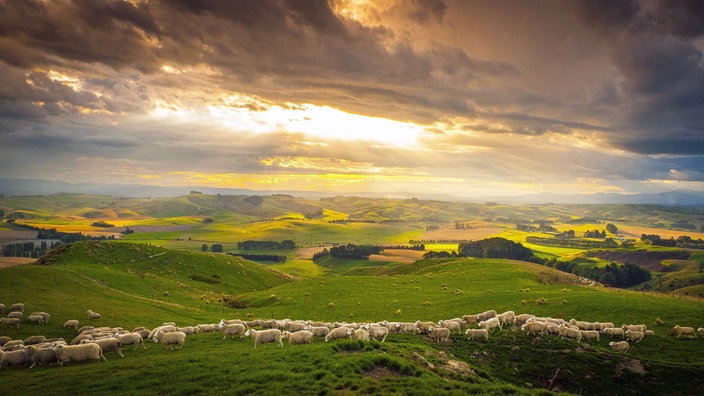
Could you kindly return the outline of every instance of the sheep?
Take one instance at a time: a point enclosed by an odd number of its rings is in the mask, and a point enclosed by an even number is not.
[[[484,341],[488,340],[489,336],[489,331],[486,329],[467,329],[465,333],[468,337],[468,340],[484,340]]]
[[[19,329],[20,327],[20,319],[16,318],[0,318],[0,322],[4,323],[5,327],[8,328],[14,328]]]
[[[488,320],[497,316],[497,312],[494,310],[489,310],[477,315],[477,321],[479,322]]]
[[[502,325],[510,323],[513,324],[515,323],[515,318],[516,316],[514,311],[507,311],[497,315],[498,318]]]
[[[516,324],[522,325],[524,324],[530,319],[535,317],[535,315],[531,314],[523,313],[525,314],[520,314],[516,316],[515,315],[514,322]]]
[[[370,339],[370,335],[368,331],[365,329],[361,328],[359,329],[352,329],[351,338],[353,340],[367,341]]]
[[[330,331],[331,330],[327,327],[323,326],[309,326],[305,329],[309,331],[315,336],[318,337],[325,337]]]
[[[66,328],[71,328],[78,329],[79,323],[79,321],[77,320],[68,320],[64,323],[63,327]]]
[[[415,323],[405,322],[401,322],[398,327],[399,333],[404,334],[414,334],[416,331],[416,327]]]
[[[480,327],[488,330],[491,331],[497,328],[501,329],[501,323],[498,318],[494,317],[491,318],[486,320],[484,320],[479,322],[478,325]]]
[[[40,325],[44,324],[44,319],[42,316],[36,315],[31,315],[26,318],[33,324]]]
[[[24,304],[22,303],[15,303],[11,305],[10,311],[12,312],[19,311],[19,312],[23,312],[24,308]]]
[[[33,312],[29,315],[32,316],[39,316],[43,318],[43,323],[41,324],[47,324],[49,321],[51,315],[47,313],[42,311],[43,312]]]
[[[49,365],[54,363],[58,361],[58,357],[56,352],[49,348],[40,348],[36,346],[32,345],[32,346],[27,347],[28,358],[31,363],[30,369],[35,367],[39,365]]]
[[[147,338],[150,340],[154,339],[158,335],[163,332],[173,332],[177,331],[177,329],[175,325],[174,325],[168,324],[170,325],[164,325],[154,328],[149,334]]]
[[[26,365],[29,361],[28,352],[25,348],[17,350],[11,351],[0,351],[0,368],[7,366],[13,366]]]
[[[447,342],[450,338],[451,333],[450,329],[442,327],[431,327],[429,330],[428,337],[432,340],[439,342],[437,343],[443,342]]]
[[[647,330],[647,326],[643,324],[637,325],[629,325],[625,324],[621,327],[625,330],[630,330],[642,332],[646,332],[644,331]]]
[[[2,349],[6,351],[19,349],[24,347],[24,341],[22,340],[9,340],[11,341],[7,341],[3,346]]]
[[[644,335],[655,335],[655,332],[652,330],[649,329],[644,331]],[[694,337],[696,337],[695,335]]]
[[[230,336],[234,338],[235,336],[239,336],[239,338],[243,338],[246,330],[245,326],[242,324],[227,324],[229,325],[225,325],[222,329],[223,333],[223,339],[228,338],[226,337]]]
[[[280,347],[283,347],[283,343],[281,337],[281,331],[278,329],[267,329],[258,331],[253,329],[248,329],[244,336],[251,336],[254,342],[254,348],[256,349],[257,345],[270,342],[275,342],[279,343]]]
[[[175,331],[179,331],[183,332],[187,335],[190,335],[199,333],[200,331],[197,327],[191,326],[184,326],[182,327],[176,327]]]
[[[207,333],[216,331],[217,325],[211,324],[199,324],[195,326],[198,330],[199,333]]]
[[[441,320],[438,322],[438,326],[450,329],[451,331],[455,331],[456,330],[458,334],[461,334],[461,327],[459,322],[451,320]]]
[[[129,345],[134,345],[136,349],[140,345],[145,349],[147,348],[144,344],[143,338],[141,334],[136,332],[132,332],[130,333],[126,333],[122,334],[116,333],[114,335],[117,340],[124,346]]]
[[[22,319],[23,317],[23,313],[20,311],[13,311],[8,314],[7,318],[13,318]]]
[[[100,314],[89,309],[88,311],[87,309],[87,315],[89,319],[91,319],[95,320],[100,319],[101,315]]]
[[[288,322],[285,327],[288,332],[294,333],[303,330],[305,330],[306,325],[303,323],[292,321],[293,322]]]
[[[582,335],[582,339],[589,341],[594,340],[599,341],[599,337],[600,335],[599,331],[595,330],[583,330],[581,331]]]
[[[688,338],[696,338],[696,334],[694,328],[692,327],[684,327],[677,325],[676,324],[673,328],[674,332],[678,335],[675,336],[678,338],[681,336],[685,336]]]
[[[0,336],[0,347],[4,346],[6,343],[12,340],[9,336]]]
[[[59,344],[49,348],[56,352],[60,366],[63,366],[64,363],[75,363],[101,359],[107,361],[100,346],[94,343],[86,343],[88,344],[74,345],[65,345]]]
[[[345,338],[351,338],[351,334],[354,330],[344,327],[340,327],[330,330],[329,332],[325,337],[325,341],[326,341]]]
[[[173,345],[178,345],[178,349],[182,348],[186,338],[186,334],[182,332],[176,331],[174,332],[162,332],[158,334],[154,337],[154,342],[160,342],[166,349],[167,345],[173,351]]]
[[[46,341],[46,337],[42,335],[38,335],[36,336],[30,336],[24,340],[25,345],[28,345],[39,344]]]
[[[546,332],[547,328],[547,324],[545,322],[534,321],[528,322],[522,325],[521,330],[528,335],[534,335],[538,334],[542,335]]]
[[[581,342],[582,336],[581,330],[576,329],[565,326],[561,326],[560,329],[560,335],[563,339],[566,338],[571,339],[577,342]]]
[[[609,344],[614,352],[627,352],[630,346],[628,342],[626,341],[621,341],[615,342],[611,341],[613,342],[609,342]]]
[[[381,342],[383,343],[388,335],[389,334],[389,330],[387,327],[383,326],[376,325],[376,326],[373,325],[368,329],[370,338],[377,340],[381,338]]]
[[[312,339],[313,339],[314,335],[313,333],[307,330],[298,330],[300,331],[293,332],[285,331],[281,333],[281,337],[288,340],[290,345],[301,344],[306,344],[311,343]]]
[[[79,328],[78,327],[77,332],[80,334],[87,331],[93,330],[96,328],[93,326],[83,326]]]
[[[605,328],[603,331],[604,334],[609,335],[612,339],[614,336],[618,336],[622,339],[626,338],[625,337],[625,333],[623,328],[618,328],[615,327],[611,328]]]
[[[116,351],[120,357],[124,358],[122,351],[122,345],[118,339],[113,337],[109,337],[107,338],[93,339],[89,340],[85,340],[81,341],[81,344],[94,343],[99,345],[104,353]]]
[[[468,327],[477,323],[478,321],[477,316],[479,316],[475,314],[473,315],[465,315],[461,318],[465,324]]]
[[[573,319],[572,318],[569,322],[569,324],[577,326],[580,330],[587,330],[589,327],[589,322],[584,321],[580,321]]]
[[[68,344],[72,345],[76,345],[80,344],[83,340],[88,340],[93,339],[93,334],[86,334],[82,333],[78,335]]]
[[[699,327],[697,330],[702,337],[704,337],[704,327]]]
[[[424,322],[420,321],[416,321],[415,324],[416,328],[415,333],[418,334],[428,334],[430,330],[430,328],[435,326],[437,325],[433,322],[427,322],[429,321]]]
[[[644,332],[640,331],[632,330],[627,330],[625,333],[628,341],[634,341],[637,343],[643,340],[644,336],[645,336]]]

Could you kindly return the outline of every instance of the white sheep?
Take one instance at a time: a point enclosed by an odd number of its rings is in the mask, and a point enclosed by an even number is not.
[[[254,342],[254,348],[256,349],[257,345],[270,342],[274,342],[279,343],[280,347],[283,347],[283,343],[281,337],[281,331],[278,329],[267,329],[258,331],[253,329],[248,329],[244,336],[251,336]]]
[[[13,311],[8,314],[7,318],[13,318],[22,319],[23,317],[23,312],[19,311]]]
[[[243,338],[246,331],[245,325],[236,323],[234,324],[228,324],[224,325],[222,329],[223,333],[223,340],[229,336],[233,338],[236,336],[239,336],[239,338]]]
[[[68,320],[64,323],[63,327],[66,328],[71,328],[78,329],[79,325],[79,321],[77,320]]]
[[[140,334],[143,340],[147,340],[151,332],[152,331],[148,329],[143,327],[138,327],[132,330],[133,334],[134,333]]]
[[[534,318],[535,318],[535,315],[526,313],[522,314],[518,314],[514,319],[514,323],[517,324],[522,325],[526,323],[529,319]]]
[[[11,351],[4,351],[0,350],[0,368],[7,366],[11,366],[26,365],[29,361],[28,350],[25,348]]]
[[[611,328],[605,328],[603,331],[604,334],[609,335],[612,339],[614,336],[618,336],[622,339],[626,338],[625,337],[625,333],[623,328],[620,328],[615,327]]]
[[[377,340],[381,339],[381,342],[384,342],[389,333],[389,329],[387,327],[378,325],[373,325],[368,328],[370,338]]]
[[[81,341],[81,344],[85,344],[92,343],[98,344],[104,353],[111,352],[117,352],[120,357],[124,358],[122,351],[122,345],[118,339],[113,337],[107,337],[109,338],[104,338],[85,340]]]
[[[598,342],[600,338],[600,332],[596,330],[582,330],[582,339],[589,341],[595,340]]]
[[[472,340],[476,341],[481,340],[487,341],[489,337],[489,331],[486,329],[467,329],[465,333],[468,337],[468,340]]]
[[[0,336],[0,347],[4,346],[5,344],[6,343],[12,340],[12,338],[8,336]]]
[[[577,342],[581,342],[582,336],[581,330],[576,329],[569,327],[563,325],[563,326],[560,327],[560,335],[563,339],[566,338],[573,340]]]
[[[425,321],[416,321],[415,324],[416,329],[415,332],[417,334],[428,334],[430,330],[431,327],[435,327],[437,325],[433,322]]]
[[[329,328],[325,326],[309,326],[305,329],[307,330],[314,334],[314,336],[319,337],[325,337],[330,332],[330,328]]]
[[[77,329],[78,334],[80,334],[87,331],[94,330],[95,328],[96,327],[92,326],[86,325],[88,326],[83,326]]]
[[[283,331],[281,337],[288,340],[290,345],[301,344],[306,344],[311,343],[314,336],[313,333],[307,330],[300,330],[295,332]]]
[[[704,337],[704,327],[699,327],[697,330],[702,337]]]
[[[160,333],[165,332],[176,332],[177,330],[176,326],[171,324],[166,324],[168,325],[163,325],[155,328],[150,332],[147,338],[150,340],[152,340],[160,334]]]
[[[179,331],[183,332],[187,335],[190,335],[199,333],[200,331],[197,327],[191,326],[184,326],[182,327],[176,327],[175,331]]]
[[[521,326],[521,330],[528,335],[535,335],[539,334],[542,335],[546,332],[547,328],[547,323],[538,321],[533,321],[525,323]]]
[[[178,331],[172,332],[161,332],[154,336],[154,342],[158,342],[167,347],[173,350],[173,345],[178,345],[178,349],[182,348],[186,338],[186,334]]]
[[[509,324],[514,324],[515,322],[515,318],[516,316],[514,311],[507,311],[502,313],[497,315],[497,316],[502,324],[502,325]]]
[[[351,338],[353,340],[367,341],[370,339],[370,335],[368,331],[367,330],[363,328],[358,328],[360,329],[352,329]]]
[[[351,334],[355,330],[344,327],[338,327],[329,331],[329,333],[325,336],[325,340],[326,342],[331,340],[347,338],[351,338]]]
[[[49,321],[51,315],[45,312],[41,311],[42,312],[33,312],[29,315],[32,316],[41,316],[43,319],[43,323],[41,324],[47,324]]]
[[[8,328],[14,328],[19,329],[20,327],[20,319],[16,318],[0,318],[0,323],[4,323],[5,327]]]
[[[643,324],[635,325],[629,325],[625,324],[621,327],[625,330],[630,330],[642,332],[646,332],[644,331],[647,330],[647,326]]]
[[[3,346],[2,349],[6,351],[20,349],[24,347],[24,341],[22,340],[9,340],[11,341],[7,341]]]
[[[677,335],[676,336],[678,339],[680,336],[684,336],[688,338],[696,338],[695,328],[691,327],[685,327],[677,325],[676,324],[673,328],[673,329]]]
[[[477,321],[479,322],[488,320],[497,316],[497,312],[494,310],[489,310],[477,315]]]
[[[293,321],[292,321],[286,323],[285,329],[290,332],[293,333],[303,330],[305,330],[307,324],[299,322]]]
[[[91,319],[95,320],[100,319],[101,315],[100,314],[89,309],[86,313],[87,313],[88,318]]]
[[[442,327],[432,327],[429,329],[428,336],[429,338],[438,342],[438,343],[443,342],[447,342],[450,338],[451,333],[450,329]]]
[[[217,325],[213,324],[199,324],[195,326],[198,330],[197,332],[200,333],[206,333],[213,332],[217,329]]]
[[[57,344],[51,348],[56,352],[59,363],[61,366],[65,363],[76,363],[94,360],[98,360],[102,359],[107,361],[100,346],[94,343],[86,343],[88,344],[74,345],[67,345]]]
[[[439,327],[442,327],[450,329],[450,331],[457,331],[458,334],[461,334],[461,326],[459,322],[452,320],[440,320],[438,323]]]
[[[53,350],[49,348],[40,348],[36,346],[32,345],[32,346],[27,347],[28,358],[31,363],[30,369],[40,365],[49,365],[58,362],[58,358],[57,353]]]
[[[44,323],[44,319],[42,316],[36,315],[31,315],[26,318],[33,324],[39,325],[43,325]]]
[[[24,308],[24,304],[22,303],[14,303],[13,305],[12,303],[10,310],[11,312],[16,311],[23,312]]]
[[[609,342],[609,346],[611,346],[612,350],[616,352],[627,352],[630,346],[628,342],[626,341],[621,341],[615,342],[611,341],[613,342]]]
[[[479,327],[492,331],[497,328],[501,329],[501,323],[498,318],[494,317],[481,321],[478,324]]]
[[[34,336],[30,336],[25,339],[24,342],[25,345],[31,345],[38,344],[42,343],[46,341],[46,337],[42,335],[36,335]]]
[[[474,315],[465,315],[461,318],[465,324],[465,325],[469,327],[477,323],[478,321],[477,317],[479,316],[476,314],[472,314]]]
[[[407,322],[400,322],[398,328],[400,334],[414,334],[416,331],[416,327],[415,323]]]
[[[643,340],[643,339],[645,335],[643,331],[630,330],[626,330],[625,334],[628,341],[634,341],[637,343]]]
[[[140,345],[145,349],[147,348],[144,344],[143,338],[141,334],[137,332],[132,332],[130,333],[115,333],[114,335],[117,340],[124,346],[129,345],[134,345],[136,349]]]

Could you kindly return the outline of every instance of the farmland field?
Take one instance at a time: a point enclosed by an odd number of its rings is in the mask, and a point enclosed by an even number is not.
[[[673,338],[673,325],[703,327],[704,310],[701,250],[650,245],[632,236],[641,229],[666,238],[688,235],[695,240],[701,233],[649,227],[652,223],[681,222],[683,213],[649,208],[652,219],[644,221],[640,208],[588,206],[523,206],[447,203],[429,201],[335,198],[313,201],[284,196],[249,198],[245,197],[187,196],[172,200],[119,200],[113,197],[63,196],[55,197],[0,197],[0,206],[7,213],[23,213],[0,229],[6,235],[26,235],[21,225],[74,230],[96,221],[114,222],[119,232],[125,224],[135,232],[109,241],[87,240],[57,247],[35,262],[30,258],[7,258],[0,267],[0,304],[25,303],[25,312],[44,311],[52,314],[48,325],[34,325],[24,318],[19,329],[0,327],[0,335],[20,340],[36,334],[73,340],[77,331],[61,326],[67,319],[77,319],[84,325],[151,329],[171,320],[181,326],[218,323],[222,319],[285,319],[348,323],[437,321],[492,310],[584,321],[643,324],[655,332],[623,353],[612,352],[606,334],[597,341],[574,342],[549,335],[528,335],[510,323],[483,342],[471,341],[461,333],[439,343],[419,334],[389,334],[385,342],[314,339],[309,345],[265,344],[254,349],[251,338],[223,339],[222,332],[189,335],[183,349],[173,351],[151,341],[144,349],[124,348],[124,359],[113,352],[106,353],[107,362],[33,368],[12,367],[0,369],[0,381],[13,384],[15,394],[39,394],[48,388],[61,393],[142,394],[148,389],[163,394],[230,394],[292,392],[303,394],[452,394],[483,393],[548,394],[554,392],[590,394],[699,394],[704,387],[704,340]],[[617,289],[543,265],[510,259],[458,257],[423,259],[425,252],[458,252],[458,240],[471,240],[499,236],[525,245],[539,258],[603,267],[612,260],[630,261],[658,269],[651,280],[628,289]],[[559,234],[570,229],[579,234],[615,223],[619,228],[615,240],[637,239],[631,246],[603,250],[527,244],[527,236],[551,237],[548,232],[517,230],[517,224],[538,224],[532,221],[550,221]],[[313,260],[315,254],[340,244],[380,245],[386,248],[364,260],[326,256]],[[296,249],[239,249],[238,241],[280,241],[291,239]],[[286,257],[284,262],[246,260],[225,253]],[[685,208],[689,219],[702,218],[696,208]],[[87,319],[87,309],[101,313],[99,321]],[[213,253],[212,246],[222,244],[223,253]],[[624,222],[613,220],[617,211]],[[422,243],[424,250],[410,249]]]

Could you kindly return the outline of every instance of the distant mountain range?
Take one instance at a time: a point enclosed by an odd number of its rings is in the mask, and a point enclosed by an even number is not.
[[[189,194],[194,191],[211,195],[260,195],[283,194],[312,199],[335,196],[341,194],[298,190],[258,190],[189,186],[177,187],[131,184],[97,183],[72,183],[34,179],[10,179],[0,178],[0,195],[11,196],[65,194],[87,194],[116,196],[132,198],[161,197],[176,197]],[[704,191],[675,190],[670,192],[656,193],[625,194],[611,193],[583,194],[555,194],[547,193],[510,196],[476,197],[461,197],[440,193],[430,193],[424,194],[400,192],[393,196],[384,193],[358,192],[343,194],[350,196],[363,196],[373,198],[414,198],[431,200],[535,204],[555,203],[568,204],[648,204],[692,206],[697,205],[704,205]]]

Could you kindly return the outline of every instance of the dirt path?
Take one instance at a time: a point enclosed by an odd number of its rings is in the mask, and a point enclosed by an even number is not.
[[[37,260],[33,258],[17,257],[0,257],[0,268],[4,268],[16,266],[26,265],[32,263]]]

